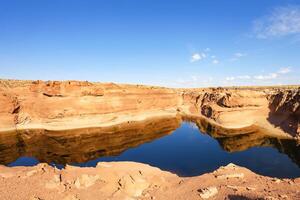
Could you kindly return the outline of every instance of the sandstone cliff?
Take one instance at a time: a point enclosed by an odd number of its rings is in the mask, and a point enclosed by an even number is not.
[[[96,126],[109,123],[123,122],[131,119],[131,115],[137,115],[141,118],[148,113],[157,113],[161,116],[159,112],[163,111],[174,110],[177,105],[177,95],[175,90],[165,88],[141,86],[137,85],[119,85],[111,83],[103,84],[98,84],[86,82],[70,81],[63,82],[53,81],[44,82],[42,81],[0,81],[0,130],[8,130],[32,128],[45,129],[56,129],[60,130]]]
[[[274,136],[299,137],[300,133],[300,89],[296,87],[289,87],[247,88],[223,88],[201,89],[185,89],[181,91],[182,103],[180,110],[182,114],[189,118],[197,118],[203,122],[201,123],[216,124],[213,126],[218,128],[217,132],[222,133],[230,132],[233,133],[237,133],[253,131],[259,131]]]
[[[185,117],[203,119],[209,124],[214,124],[220,133],[233,132],[238,133],[241,129],[249,131],[258,131],[275,136],[290,138],[297,138],[300,134],[300,90],[298,86],[284,87],[256,87],[185,89],[174,89],[159,87],[106,83],[95,83],[76,81],[24,81],[0,80],[0,132],[31,129],[64,130],[81,128],[110,126],[130,121],[137,121],[144,120],[150,117],[173,117],[179,114]]]

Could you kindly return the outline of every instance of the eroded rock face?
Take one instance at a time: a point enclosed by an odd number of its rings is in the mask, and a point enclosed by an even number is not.
[[[75,81],[13,81],[1,80],[0,85],[0,103],[5,106],[0,106],[0,132],[12,130],[40,129],[55,130],[62,130],[92,127],[101,127],[114,124],[119,124],[129,121],[137,121],[156,116],[175,116],[179,114],[185,116],[194,116],[203,117],[225,129],[253,127],[277,136],[299,137],[299,123],[300,114],[299,97],[300,89],[295,86],[290,88],[286,87],[279,87],[257,88],[253,87],[227,88],[183,89],[173,89],[157,87],[108,83],[95,83]]]
[[[183,90],[182,95],[183,101],[181,111],[187,116],[192,115],[201,115],[227,129],[251,127],[255,129],[260,129],[261,131],[283,136],[285,133],[293,137],[299,136],[300,124],[300,89],[296,87],[292,89],[286,88],[277,88],[224,88],[202,89],[197,89]]]
[[[141,115],[146,112],[153,112],[167,110],[174,110],[177,106],[177,94],[175,90],[166,88],[134,85],[119,85],[111,83],[103,84],[75,81],[66,81],[62,82],[58,81],[35,81],[31,82],[25,81],[0,81],[0,101],[1,105],[0,112],[0,129],[22,129],[35,127],[40,128],[59,129],[61,130],[84,127],[88,127],[92,124],[96,125],[102,122],[110,122],[116,120],[121,116],[136,115]]]
[[[239,197],[241,199],[265,199],[265,197],[293,199],[299,199],[300,195],[300,178],[292,180],[286,179],[270,178],[258,175],[244,168],[232,164],[222,167],[211,173],[195,177],[182,178],[168,172],[162,171],[157,168],[144,164],[129,162],[101,162],[94,168],[84,168],[69,166],[62,170],[58,170],[45,164],[40,164],[34,167],[15,167],[11,168],[0,166],[0,185],[1,191],[6,191],[0,193],[0,199],[13,199],[17,200],[30,199],[78,199],[82,200],[107,199],[117,200],[122,199],[143,199],[147,200],[160,199],[176,199],[180,200],[191,199],[230,199]]]
[[[276,126],[278,126],[284,130],[285,131],[290,133],[294,136],[300,136],[300,125],[299,127],[300,121],[300,90],[298,89],[293,89],[295,90],[280,91],[274,94],[270,95],[270,103],[269,107],[270,109],[269,116],[268,118],[270,122]]]

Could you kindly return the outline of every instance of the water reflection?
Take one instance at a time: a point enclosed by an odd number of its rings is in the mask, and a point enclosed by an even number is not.
[[[54,163],[58,164],[77,163],[85,162],[99,157],[119,155],[126,150],[154,140],[169,134],[180,126],[181,120],[180,118],[166,118],[162,119],[155,119],[144,122],[133,122],[121,124],[113,127],[99,128],[89,128],[65,131],[58,131],[36,130],[12,132],[3,134],[0,135],[0,164],[8,164],[23,156],[30,157],[34,157],[41,162]]]
[[[294,163],[296,163],[300,168],[300,147],[297,141],[290,139],[273,137],[262,132],[256,127],[252,126],[244,128],[224,129],[224,128],[210,123],[203,118],[196,117],[198,118],[185,118],[185,120],[194,123],[200,131],[209,135],[218,141],[219,145],[227,152],[237,152],[244,151],[250,148],[255,147],[272,147],[277,149],[281,153],[288,155]]]
[[[168,118],[154,119],[142,122],[129,122],[112,127],[100,128],[90,128],[77,130],[63,131],[52,131],[38,130],[4,133],[0,135],[0,164],[19,165],[27,165],[31,163],[43,162],[59,164],[74,164],[82,166],[95,166],[98,161],[124,160],[148,163],[166,170],[172,171],[180,175],[187,176],[197,175],[211,171],[231,162],[244,166],[258,173],[265,175],[281,177],[291,177],[300,176],[300,149],[295,141],[281,138],[276,138],[261,132],[254,127],[249,127],[242,129],[226,129],[210,123],[206,120],[199,118],[184,118],[183,120],[192,122],[193,128],[186,123],[182,124],[182,120],[179,116],[175,118]],[[291,160],[299,166],[298,168]]]

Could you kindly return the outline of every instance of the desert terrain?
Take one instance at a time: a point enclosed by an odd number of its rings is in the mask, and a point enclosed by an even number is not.
[[[128,135],[132,140],[127,146],[137,146],[140,140],[146,141],[154,139],[158,135],[152,134],[157,129],[164,129],[163,134],[168,134],[178,127],[181,120],[194,122],[200,130],[221,138],[226,135],[230,136],[253,133],[258,133],[255,138],[245,137],[244,140],[252,140],[259,143],[262,137],[274,137],[282,139],[290,139],[300,143],[300,86],[244,87],[177,89],[151,86],[105,83],[96,83],[80,81],[38,81],[0,80],[0,143],[7,151],[0,159],[5,163],[9,163],[18,157],[19,153],[12,148],[22,141],[24,145],[22,150],[46,162],[50,159],[60,159],[60,147],[48,139],[55,137],[57,141],[63,135],[71,140],[68,151],[79,148],[76,137],[86,133],[87,137],[83,142],[87,148],[94,148],[90,144],[94,132],[102,131],[108,134],[118,134],[117,141],[112,141],[107,147],[109,153],[113,155],[124,150],[120,136],[126,137],[131,131],[133,123],[135,128],[144,130],[137,135]],[[292,179],[280,179],[261,176],[254,173],[247,169],[232,164],[220,168],[213,172],[199,176],[184,178],[148,165],[130,162],[101,162],[94,168],[82,168],[70,166],[60,170],[46,164],[41,164],[31,167],[11,167],[1,166],[0,175],[0,186],[1,190],[0,199],[300,199],[300,178]],[[46,152],[39,152],[35,150],[37,140],[58,151],[56,156],[46,156]],[[236,146],[230,144],[234,142],[230,140],[221,141],[223,146],[229,150],[235,148],[246,148],[241,138]],[[86,159],[84,149],[72,158],[79,161]],[[98,151],[95,156],[102,154]],[[163,119],[165,123],[158,123]]]

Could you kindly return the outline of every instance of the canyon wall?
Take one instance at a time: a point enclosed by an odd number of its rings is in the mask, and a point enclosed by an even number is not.
[[[180,110],[182,114],[188,118],[199,120],[207,126],[212,123],[218,129],[214,131],[219,133],[217,134],[224,133],[239,134],[243,132],[248,133],[252,131],[259,131],[272,136],[282,136],[299,138],[300,134],[300,88],[296,86],[292,86],[288,87],[256,87],[225,88],[197,89],[184,89],[181,91],[182,103]]]
[[[242,130],[247,132],[259,131],[276,136],[297,138],[300,134],[300,90],[298,86],[282,87],[255,87],[218,88],[176,89],[148,86],[107,83],[94,83],[79,81],[24,81],[0,80],[0,132],[31,129],[63,130],[80,128],[109,126],[126,122],[144,120],[150,117],[174,117],[178,115],[188,118],[200,118],[218,128],[219,132],[227,133],[238,133]]]
[[[87,127],[107,122],[120,121],[124,121],[132,115],[138,115],[143,116],[149,112],[151,113],[163,111],[174,110],[177,105],[177,95],[175,90],[171,89],[156,87],[151,87],[136,85],[119,85],[111,83],[98,84],[94,83],[74,81],[64,81],[66,82],[50,81],[45,82],[41,81],[0,81],[0,129],[17,129],[32,128],[65,129]]]

